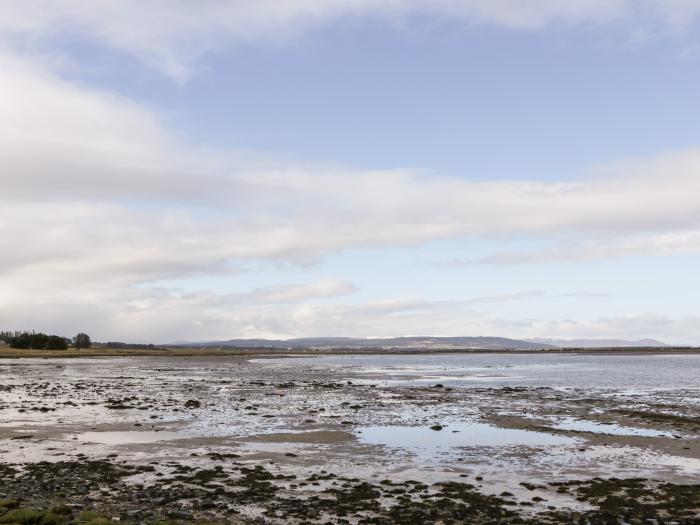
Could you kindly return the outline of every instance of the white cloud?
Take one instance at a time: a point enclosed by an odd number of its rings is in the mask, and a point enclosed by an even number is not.
[[[501,252],[479,258],[464,258],[440,263],[439,266],[466,266],[476,264],[496,265],[561,262],[579,262],[596,261],[620,257],[647,256],[653,255],[658,256],[700,252],[700,230],[685,230],[660,233],[652,233],[627,236],[613,237],[597,240],[591,240],[575,243],[565,242],[546,249],[527,251],[517,251]]]
[[[360,337],[371,335],[382,337],[410,334],[432,335],[497,334],[497,329],[490,317],[474,308],[513,301],[523,301],[540,296],[542,292],[526,292],[474,298],[457,301],[431,301],[409,298],[400,298],[350,303],[341,303],[326,300],[356,291],[353,284],[340,279],[327,278],[316,282],[260,288],[247,293],[221,294],[210,292],[181,293],[163,288],[119,287],[75,287],[63,294],[43,293],[40,288],[21,288],[22,283],[14,283],[0,299],[0,311],[4,322],[16,327],[33,326],[36,321],[32,312],[39,309],[44,317],[41,329],[63,333],[67,326],[97,335],[104,340],[148,341],[157,342],[184,340],[224,339],[234,337],[263,337],[280,338],[338,334]]]
[[[0,235],[4,246],[0,262],[0,318],[11,327],[37,327],[62,333],[86,323],[95,337],[153,341],[239,336],[336,334],[353,335],[393,335],[419,332],[450,335],[467,333],[542,336],[563,334],[508,324],[476,310],[501,301],[537,297],[538,291],[461,301],[433,302],[415,299],[355,304],[315,304],[318,300],[352,292],[355,285],[339,278],[292,286],[272,287],[226,296],[208,293],[186,294],[138,286],[160,280],[233,272],[249,261],[306,262],[349,248],[415,244],[446,238],[485,237],[494,239],[531,238],[570,243],[553,254],[534,254],[524,258],[580,259],[639,254],[699,251],[700,205],[700,151],[693,150],[610,167],[593,177],[573,182],[473,182],[407,170],[363,171],[334,166],[291,164],[251,159],[226,151],[202,151],[169,131],[158,114],[117,94],[81,87],[65,81],[15,54],[0,53]],[[581,325],[565,337],[589,336]],[[669,322],[663,326],[692,328],[688,321]],[[610,239],[628,240],[611,247]]]
[[[619,339],[636,340],[647,338],[657,339],[669,344],[686,345],[697,345],[700,341],[700,317],[693,315],[689,315],[674,317],[658,314],[647,313],[585,319],[523,320],[519,322],[504,320],[500,322],[503,329],[510,330],[524,338],[542,337],[544,333],[547,337],[567,339]]]
[[[549,319],[536,319],[525,317],[501,317],[495,312],[478,311],[470,301],[429,301],[413,299],[400,299],[353,303],[321,302],[314,300],[312,291],[306,299],[289,302],[230,301],[229,297],[208,293],[179,294],[163,289],[124,288],[95,293],[87,291],[70,293],[65,298],[34,296],[0,297],[0,309],[3,321],[11,326],[30,328],[37,325],[32,310],[42,312],[42,329],[59,333],[84,330],[102,340],[118,340],[159,343],[180,340],[212,340],[233,338],[283,338],[328,335],[341,335],[353,337],[415,335],[457,336],[462,335],[492,335],[523,339],[541,337],[565,338],[619,338],[626,339],[655,338],[673,344],[698,344],[700,340],[700,318],[691,315],[674,317],[655,314],[644,314],[609,317],[568,319],[564,317]]]
[[[235,294],[227,294],[221,298],[222,302],[229,304],[269,304],[292,303],[303,301],[313,298],[324,298],[347,294],[357,291],[357,287],[352,283],[346,280],[333,278],[326,278],[312,283],[304,284],[281,285],[254,290],[250,292]]]
[[[444,23],[471,25],[489,25],[514,29],[532,30],[545,27],[587,27],[599,25],[616,28],[629,35],[685,30],[697,19],[700,7],[695,0],[353,0],[206,0],[195,2],[183,0],[152,0],[148,2],[133,0],[102,0],[98,2],[87,0],[8,0],[0,3],[0,31],[7,41],[27,47],[37,47],[55,37],[77,35],[132,55],[179,81],[187,80],[201,54],[228,44],[281,42],[331,22],[351,17],[374,17],[392,22],[398,20],[405,22],[415,16],[429,17]]]

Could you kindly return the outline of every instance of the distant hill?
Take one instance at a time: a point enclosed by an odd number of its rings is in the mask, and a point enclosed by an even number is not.
[[[544,338],[528,339],[529,342],[548,345],[561,348],[623,348],[627,347],[634,348],[656,348],[670,346],[665,343],[652,339],[643,339],[635,341],[616,339],[564,339]]]
[[[434,349],[470,349],[493,350],[529,350],[555,348],[557,347],[547,343],[519,340],[497,337],[417,337],[377,338],[319,337],[282,340],[262,339],[235,339],[223,341],[215,341],[195,343],[179,343],[178,346],[199,347],[205,348],[214,347],[257,348],[295,349],[409,349],[429,350]]]

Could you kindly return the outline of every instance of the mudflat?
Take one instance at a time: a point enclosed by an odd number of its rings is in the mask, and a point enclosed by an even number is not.
[[[3,359],[0,363],[0,507],[11,509],[2,516],[18,523],[78,520],[87,523],[123,522],[338,523],[654,523],[698,523],[700,508],[700,354],[499,354],[286,356],[269,357],[238,355]]]

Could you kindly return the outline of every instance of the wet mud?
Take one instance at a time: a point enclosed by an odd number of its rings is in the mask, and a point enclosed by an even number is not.
[[[7,360],[0,363],[0,523],[235,523],[376,524],[407,523],[678,523],[700,523],[700,406],[698,390],[687,386],[631,392],[623,389],[449,383],[411,377],[387,377],[365,369],[299,364],[241,357],[213,358],[150,358]]]

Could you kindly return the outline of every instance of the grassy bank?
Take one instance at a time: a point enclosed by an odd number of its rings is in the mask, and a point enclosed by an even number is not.
[[[139,356],[162,357],[193,356],[235,356],[257,354],[262,353],[243,349],[215,349],[181,348],[135,349],[109,349],[103,348],[56,350],[30,350],[5,347],[0,349],[0,358],[83,358],[106,357],[128,357]]]

